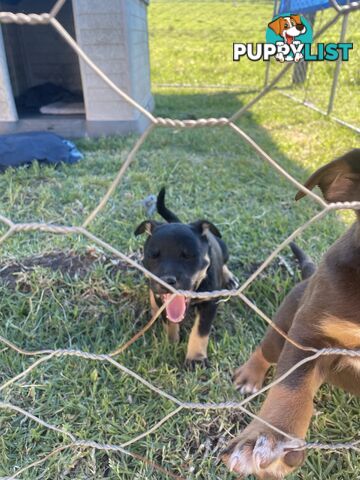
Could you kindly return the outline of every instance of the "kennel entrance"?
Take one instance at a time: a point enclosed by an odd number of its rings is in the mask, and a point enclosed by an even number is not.
[[[49,130],[73,137],[86,135],[118,134],[144,130],[148,122],[137,110],[119,97],[83,60],[79,60],[76,53],[51,24],[31,25],[2,23],[0,35],[0,85],[6,86],[0,89],[0,133],[35,130]],[[133,97],[144,107],[151,110],[153,103],[150,87],[150,73],[147,22],[147,0],[107,0],[107,2],[66,0],[57,16],[57,20],[95,64],[120,88]],[[50,11],[56,0],[0,0],[0,12],[43,14]],[[56,103],[52,111],[45,105]]]

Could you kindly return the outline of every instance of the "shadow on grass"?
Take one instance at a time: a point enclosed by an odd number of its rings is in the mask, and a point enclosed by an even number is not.
[[[197,120],[203,118],[211,118],[230,117],[246,105],[253,97],[256,91],[224,92],[197,93],[189,93],[185,90],[172,90],[167,93],[159,92],[155,94],[155,99],[156,105],[154,114],[157,116],[183,120]],[[283,166],[289,168],[291,174],[298,175],[298,179],[306,179],[309,173],[297,163],[296,163],[288,156],[284,152],[273,139],[269,131],[260,124],[258,116],[253,113],[249,110],[242,115],[239,120],[235,122],[238,126],[245,130],[265,151],[273,156],[273,159]],[[238,138],[239,143],[244,143],[242,139]],[[203,127],[206,128],[217,128],[215,127]],[[283,122],[286,123],[286,117]]]
[[[314,203],[305,200],[298,209],[293,202],[295,189],[266,163],[228,127],[185,129],[157,128],[143,145],[119,188],[91,227],[91,231],[124,252],[139,252],[145,239],[133,236],[134,227],[146,217],[138,202],[166,184],[168,205],[186,222],[206,217],[217,225],[229,247],[231,269],[243,281],[274,247],[314,212]],[[101,353],[108,352],[131,337],[149,319],[150,311],[147,292],[143,276],[107,261],[95,261],[82,275],[82,261],[74,277],[71,269],[53,271],[43,258],[38,266],[24,262],[25,270],[13,265],[10,281],[22,281],[25,289],[2,289],[0,314],[3,320],[1,334],[25,348],[74,348]],[[111,443],[122,443],[155,423],[174,407],[127,376],[88,362],[60,358],[33,372],[33,386],[15,385],[8,395],[22,405],[31,409],[36,399],[38,415],[57,424],[68,423],[71,430],[81,423],[83,437],[111,439]],[[160,322],[117,359],[122,363],[159,387],[185,401],[226,401],[238,398],[231,385],[231,371],[246,358],[264,333],[265,324],[237,298],[220,305],[209,347],[210,369],[187,372],[182,367],[185,358],[186,340],[175,346],[166,341]],[[134,137],[84,142],[86,161],[58,170],[29,168],[26,172],[10,172],[3,178],[5,198],[17,215],[56,218],[73,223],[87,214],[95,206],[114,177],[134,142]],[[235,435],[248,421],[241,412],[217,412],[215,416],[190,411],[167,422],[161,429],[134,446],[135,451],[186,475],[194,465],[210,479],[218,478],[218,469],[225,474],[225,468],[215,466],[214,457],[231,433]],[[156,95],[156,115],[181,119],[229,116],[248,102],[248,94],[222,93],[163,92]],[[276,261],[246,292],[270,317],[297,279]],[[286,153],[286,145],[279,143],[261,122],[261,116],[256,109],[243,115],[238,124],[270,155],[299,179],[305,179],[308,173]],[[337,229],[322,222],[305,248],[318,252],[328,245],[337,234]],[[25,450],[29,432],[15,430],[13,421],[3,411],[1,420],[6,420],[3,442]],[[22,358],[10,350],[3,352],[3,370],[6,379],[23,369]],[[134,478],[137,467],[126,460],[114,462],[112,473],[117,469],[119,479]],[[17,451],[9,447],[10,456],[3,461],[0,473],[7,474],[18,462]],[[36,235],[36,249],[45,251],[47,236]],[[43,455],[44,445],[38,441],[31,454]],[[76,243],[76,253],[84,251],[89,242]],[[55,466],[50,465],[48,478],[57,478]],[[289,252],[283,251],[291,266],[297,270]],[[69,269],[79,264],[71,255]],[[84,472],[91,463],[84,459]],[[34,236],[25,239],[34,246]],[[203,445],[208,445],[208,455],[204,455]],[[139,478],[150,478],[149,474],[139,474]],[[190,324],[182,330],[188,335]],[[38,478],[34,471],[28,479]],[[19,189],[14,197],[14,183]]]

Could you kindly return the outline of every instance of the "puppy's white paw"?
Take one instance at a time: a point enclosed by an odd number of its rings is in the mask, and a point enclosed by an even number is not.
[[[303,446],[304,442],[301,440],[289,440],[281,436],[265,430],[260,427],[253,429],[252,424],[243,433],[240,437],[231,443],[223,457],[224,461],[230,470],[244,477],[248,475],[254,475],[260,479],[282,479],[303,463],[305,454],[303,450],[293,450]]]
[[[233,379],[233,383],[235,387],[240,393],[245,395],[248,394],[252,394],[258,392],[262,385],[262,380],[258,381],[254,378],[249,378],[246,373],[246,372],[241,369],[237,369],[237,375],[235,375]]]
[[[235,370],[232,380],[235,388],[242,394],[252,394],[258,392],[262,388],[264,381],[266,370],[257,365],[251,358],[242,366]]]

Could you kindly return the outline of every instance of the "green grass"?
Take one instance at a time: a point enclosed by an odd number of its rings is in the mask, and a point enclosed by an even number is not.
[[[186,222],[204,216],[218,225],[231,251],[230,267],[242,281],[289,234],[319,209],[309,198],[294,204],[295,189],[266,164],[231,130],[223,127],[181,131],[164,129],[155,130],[140,151],[108,205],[90,227],[91,231],[124,252],[139,255],[143,239],[133,237],[133,229],[146,217],[138,202],[164,185],[168,187],[168,203]],[[140,329],[150,317],[145,279],[132,269],[114,268],[109,258],[103,260],[101,250],[91,269],[75,276],[39,267],[18,276],[17,289],[1,285],[0,334],[26,349],[75,348],[98,353],[110,352]],[[3,398],[28,410],[48,422],[75,433],[76,437],[119,444],[147,430],[175,407],[107,364],[72,358],[58,358],[43,364],[23,379],[3,391]],[[235,8],[230,2],[152,2],[149,9],[153,83],[240,84],[258,88],[263,80],[263,64],[233,65],[227,52],[233,40],[246,41],[261,39],[242,36],[253,19],[251,4],[245,1]],[[246,359],[265,331],[266,325],[237,299],[221,304],[209,346],[210,369],[185,372],[183,365],[190,322],[185,326],[181,343],[175,347],[168,344],[159,322],[117,360],[161,388],[184,401],[221,401],[242,399],[231,387],[231,371]],[[79,225],[102,197],[136,139],[132,137],[78,141],[86,157],[78,165],[10,170],[0,177],[1,212],[15,221],[45,221]],[[242,118],[238,124],[296,178],[304,181],[312,170],[358,144],[356,134],[273,92]],[[151,435],[128,448],[187,478],[211,480],[233,478],[215,459],[221,447],[250,420],[238,412],[193,412],[179,413]],[[78,450],[63,452],[25,474],[23,479],[161,479],[166,477],[150,467],[118,454]],[[67,441],[62,436],[8,411],[0,410],[1,427],[0,476],[8,475]],[[191,88],[154,88],[157,115],[181,118],[194,118],[230,115],[253,96],[246,88],[227,92]],[[323,387],[316,399],[316,414],[308,439],[324,442],[355,439],[359,430],[359,401],[334,388]],[[59,237],[38,233],[11,236],[2,247],[2,264],[58,249],[84,254],[94,246],[81,237]],[[292,478],[305,479],[339,480],[357,477],[360,464],[355,453],[310,453],[305,466]],[[296,281],[277,261],[248,289],[248,296],[270,316]],[[307,230],[298,242],[317,259],[345,229],[352,215],[332,214]],[[2,381],[6,381],[31,364],[32,360],[8,349],[0,352]],[[271,2],[258,3],[257,10],[265,23],[271,15]],[[288,250],[281,254],[296,268]],[[357,104],[350,104],[351,115],[357,115]],[[256,412],[260,399],[250,407]],[[348,67],[357,68],[352,59]]]
[[[195,86],[214,85],[236,86],[238,91],[246,91],[259,88],[264,85],[266,62],[261,61],[256,63],[243,59],[238,62],[232,62],[232,42],[241,43],[265,42],[266,26],[272,17],[273,1],[256,1],[256,20],[254,20],[254,9],[252,2],[242,1],[184,1],[158,0],[153,2],[150,11],[152,26],[150,33],[150,40],[157,45],[152,51],[152,79],[155,84],[183,84]],[[345,42],[353,43],[354,47],[350,54],[350,61],[342,63],[333,112],[334,116],[359,127],[360,96],[359,95],[360,75],[358,66],[360,59],[360,49],[355,47],[359,44],[360,36],[359,24],[360,12],[354,12],[349,17]],[[292,83],[292,69],[279,84],[284,90],[301,100],[306,100],[326,112],[328,103],[336,62],[310,62],[307,81],[295,88]],[[340,37],[341,19],[322,35],[318,41],[324,43],[338,43]],[[333,9],[317,13],[314,28],[315,33],[334,16]],[[270,70],[270,79],[274,77],[284,65],[272,60]]]

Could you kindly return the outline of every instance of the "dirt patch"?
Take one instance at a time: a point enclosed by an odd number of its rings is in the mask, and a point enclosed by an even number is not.
[[[117,258],[108,256],[93,248],[89,248],[86,252],[80,254],[73,251],[56,251],[48,252],[42,255],[29,257],[16,261],[12,261],[0,262],[0,284],[4,284],[10,288],[17,288],[20,277],[25,273],[29,273],[39,267],[59,272],[73,278],[83,279],[96,266],[106,266],[110,275],[115,275],[120,271],[127,271],[131,269],[141,276],[141,272],[133,269],[129,264]],[[267,276],[271,272],[280,270],[284,276],[293,276],[297,268],[295,260],[288,262],[281,257],[276,259],[260,277]],[[231,265],[232,271],[241,272],[239,280],[243,281],[256,271],[261,264],[261,262],[246,265],[240,262]],[[141,252],[135,252],[128,256],[133,260],[141,264]]]
[[[72,278],[85,278],[88,273],[97,265],[104,265],[109,267],[108,271],[115,276],[118,271],[128,271],[131,267],[125,262],[116,258],[110,257],[94,249],[88,249],[85,253],[79,254],[72,251],[55,251],[46,253],[42,255],[30,257],[17,261],[0,262],[0,282],[10,288],[16,288],[19,278],[22,274],[31,272],[40,267],[53,271],[57,271]],[[134,253],[129,257],[138,262],[141,261],[140,253]]]

